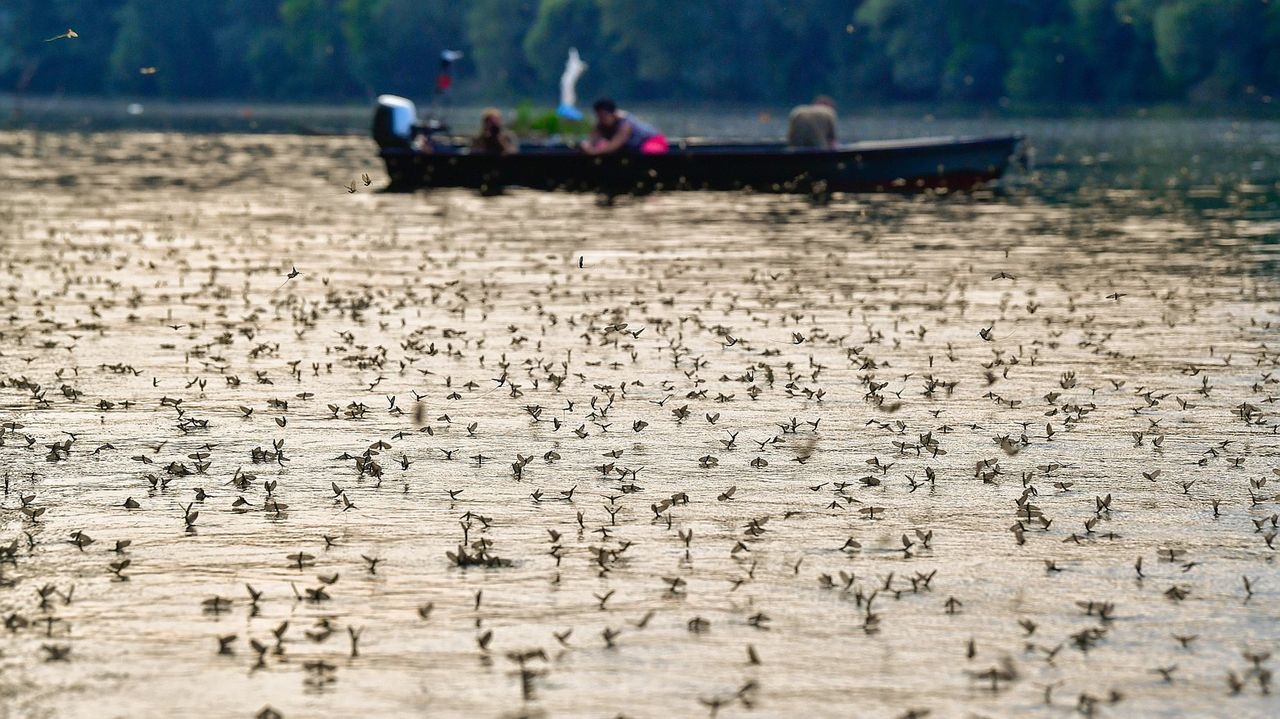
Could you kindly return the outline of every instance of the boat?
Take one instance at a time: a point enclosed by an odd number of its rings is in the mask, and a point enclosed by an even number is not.
[[[666,154],[619,153],[605,156],[590,156],[566,145],[522,144],[518,153],[503,155],[471,153],[465,140],[432,137],[432,128],[417,126],[414,103],[399,97],[381,96],[375,111],[374,134],[390,180],[389,191],[412,191],[423,188],[471,188],[494,194],[508,187],[600,193],[607,195],[644,194],[656,191],[701,190],[813,194],[971,189],[998,179],[1022,150],[1023,138],[1019,133],[978,137],[946,137],[854,142],[831,149],[789,147],[782,143],[725,143],[685,140],[674,142]],[[414,142],[420,134],[428,136],[428,142]]]

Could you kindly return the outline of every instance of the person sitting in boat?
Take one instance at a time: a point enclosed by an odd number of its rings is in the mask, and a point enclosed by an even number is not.
[[[834,100],[828,96],[820,95],[810,104],[796,107],[790,112],[787,140],[789,146],[799,148],[810,148],[833,149],[837,146],[836,133],[836,125],[837,119]]]
[[[592,104],[597,119],[597,123],[589,139],[582,144],[581,149],[588,154],[599,155],[617,152],[637,152],[645,154],[663,154],[669,150],[667,138],[655,128],[618,109],[616,103],[612,99],[603,98]]]
[[[504,155],[518,152],[518,143],[515,137],[504,128],[502,112],[495,108],[488,108],[483,111],[481,130],[471,142],[471,153]]]

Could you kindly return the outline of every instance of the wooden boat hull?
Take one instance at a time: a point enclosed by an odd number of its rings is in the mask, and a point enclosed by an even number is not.
[[[465,187],[493,193],[511,185],[546,190],[599,192],[612,195],[637,194],[667,190],[742,190],[791,193],[866,192],[911,192],[933,188],[966,189],[1000,178],[1021,146],[1020,135],[975,138],[945,138],[854,143],[834,151],[789,148],[776,144],[679,144],[663,155],[620,154],[593,157],[568,148],[525,146],[520,153],[504,156],[471,154],[458,147],[430,153],[390,146],[380,151],[391,180],[390,190],[406,191],[434,187]]]

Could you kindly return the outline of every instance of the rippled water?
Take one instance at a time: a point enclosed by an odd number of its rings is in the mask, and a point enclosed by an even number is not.
[[[659,195],[603,207],[590,197],[516,191],[493,199],[462,191],[375,195],[384,178],[366,139],[281,136],[0,133],[6,188],[0,199],[0,255],[5,271],[0,342],[3,499],[0,605],[0,716],[41,717],[287,716],[709,716],[943,716],[1273,716],[1278,705],[1270,678],[1280,634],[1275,538],[1280,483],[1277,434],[1277,127],[1273,124],[1178,126],[1035,123],[1038,168],[993,193],[946,197],[846,197],[818,207],[798,198],[721,194]],[[501,566],[454,566],[463,539],[471,543]]]

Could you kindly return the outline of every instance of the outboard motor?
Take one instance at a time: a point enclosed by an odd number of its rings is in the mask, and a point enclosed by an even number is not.
[[[381,95],[377,99],[373,125],[373,135],[380,148],[411,148],[414,137],[417,114],[416,106],[412,101],[402,97],[391,95]]]

